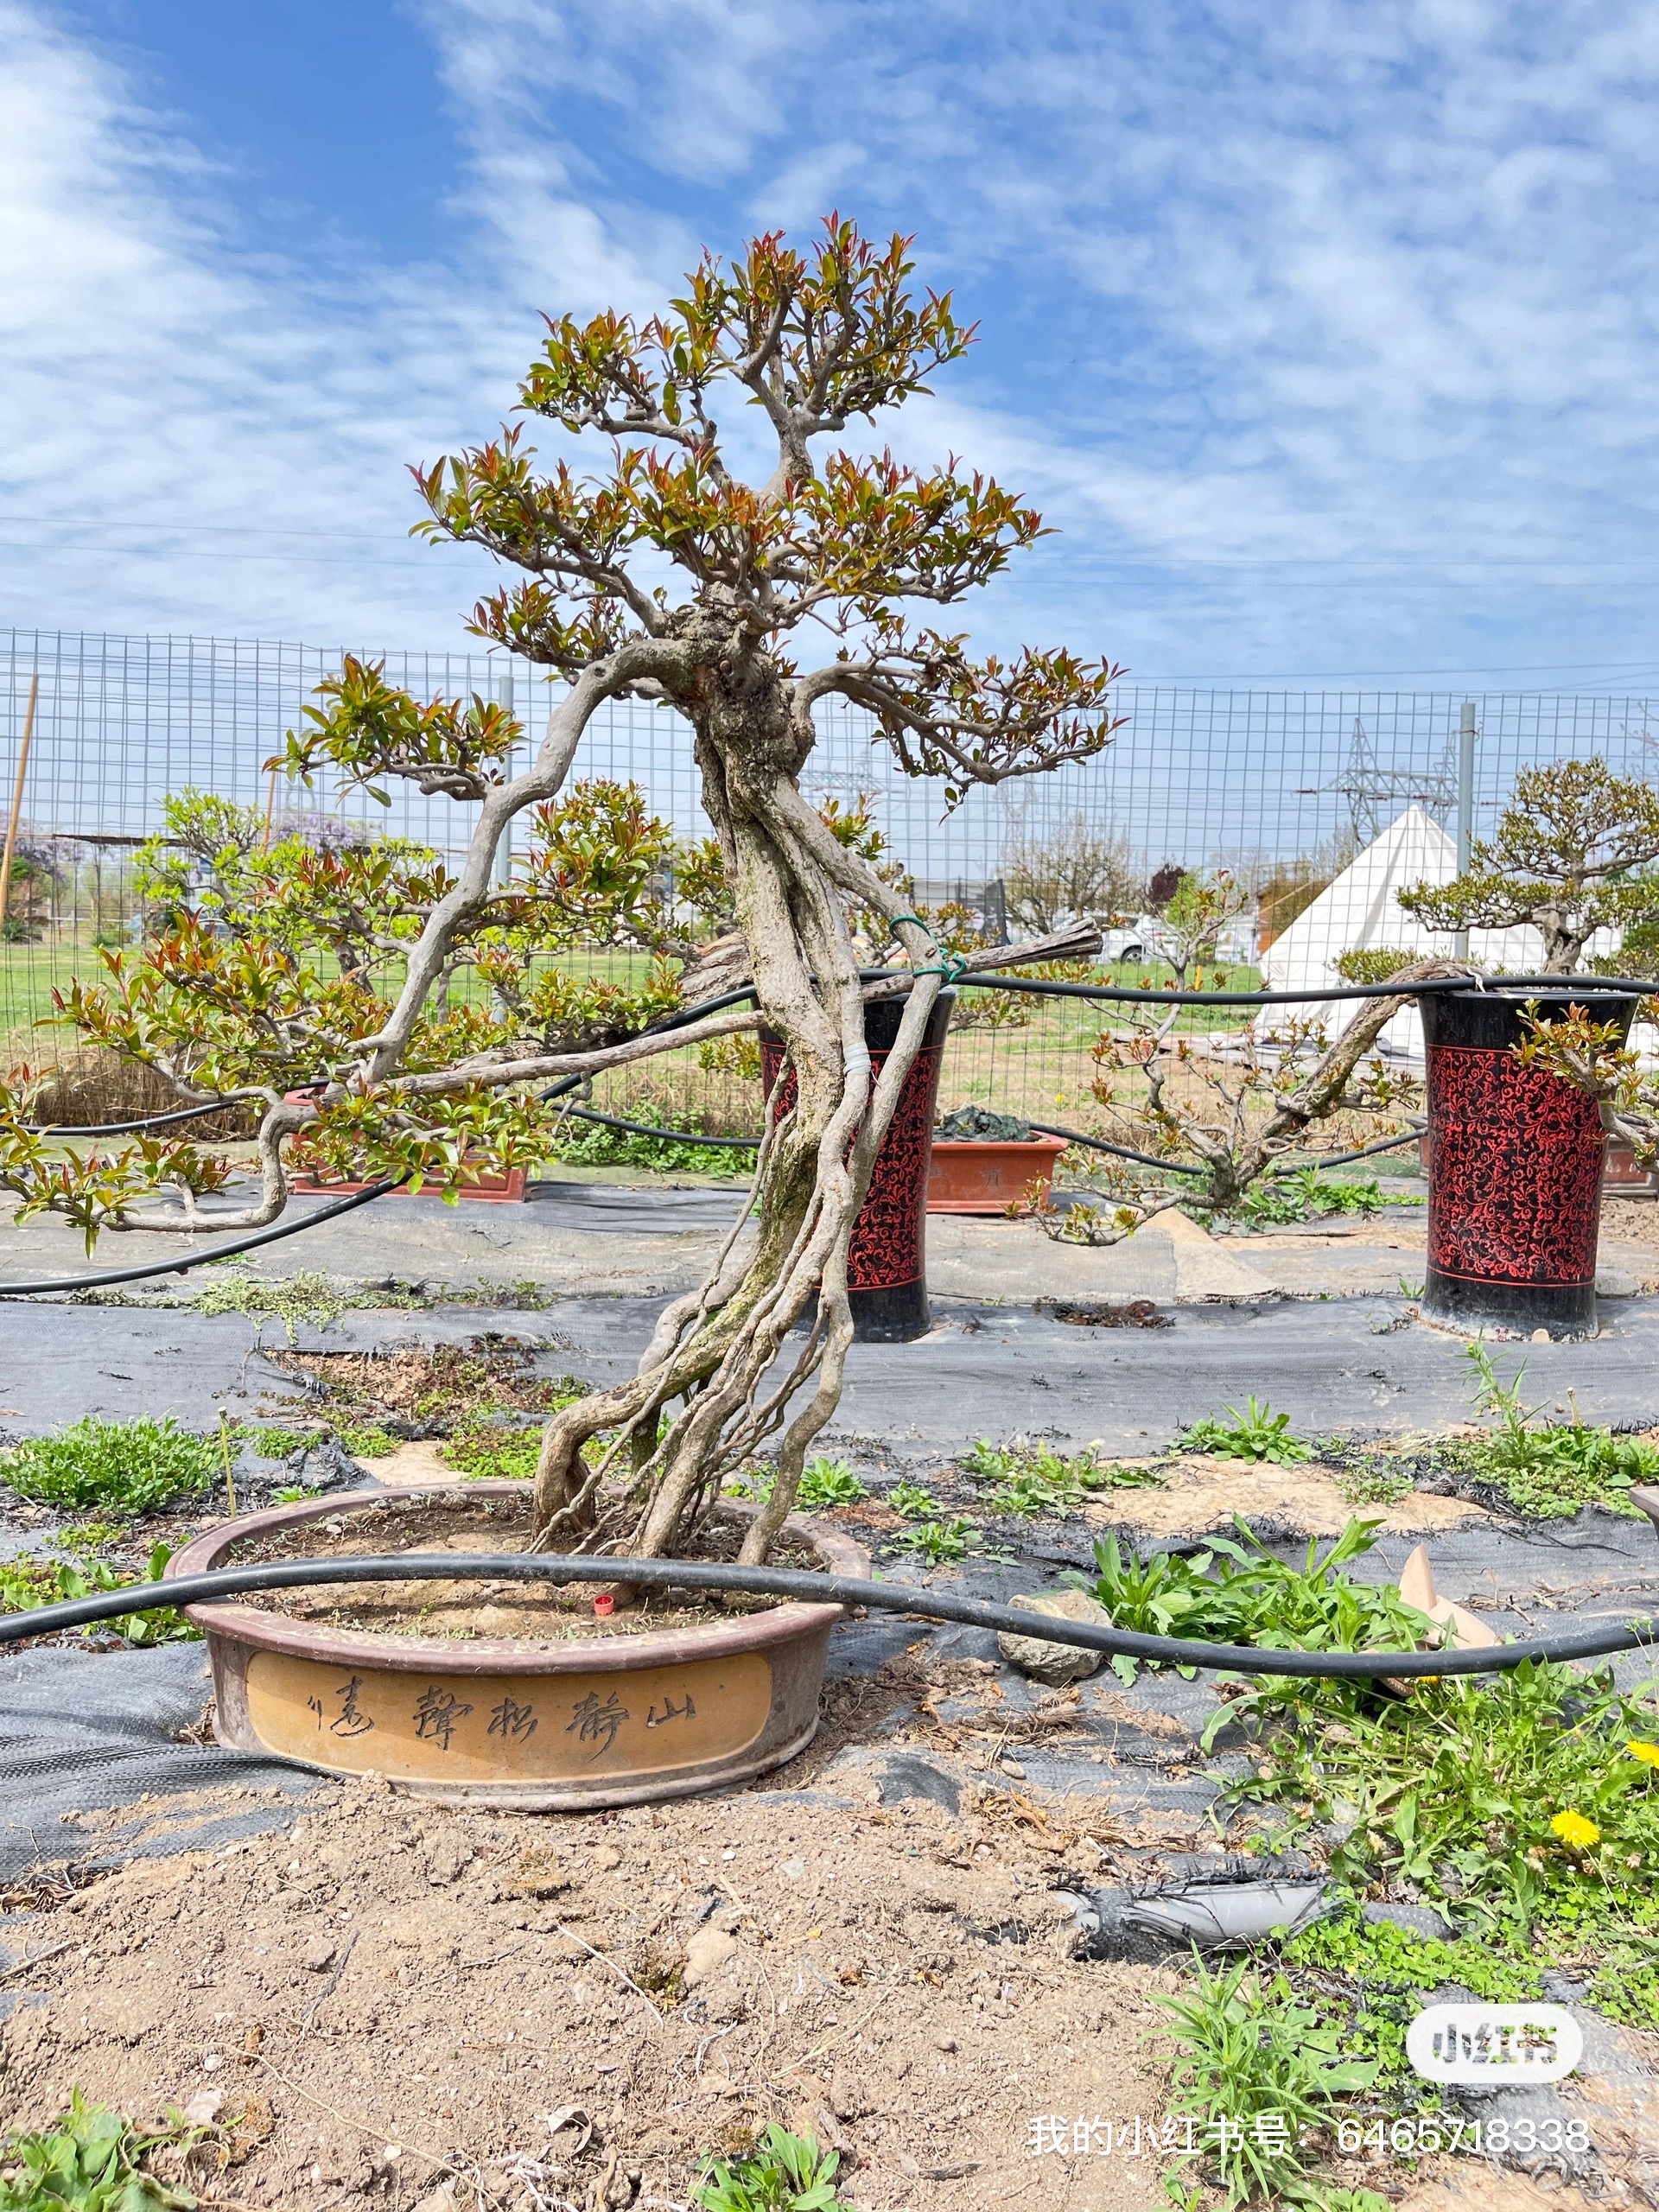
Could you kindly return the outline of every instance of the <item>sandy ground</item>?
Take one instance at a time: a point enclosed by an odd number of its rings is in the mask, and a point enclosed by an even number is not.
[[[967,1796],[957,1817],[924,1800],[888,1807],[819,1792],[772,1791],[563,1820],[456,1814],[400,1796],[373,1777],[325,1791],[293,1831],[129,1866],[68,1892],[46,1885],[3,1900],[29,1913],[0,1927],[21,1948],[22,1999],[0,2032],[0,2120],[28,2128],[53,2120],[74,2087],[141,2120],[174,2107],[214,2128],[186,2177],[210,2212],[368,2206],[374,2212],[686,2212],[703,2154],[740,2155],[775,2120],[841,2153],[840,2196],[861,2212],[968,2212],[1017,2203],[1043,2212],[1147,2212],[1162,2205],[1169,2158],[1118,2147],[1116,2130],[1165,2122],[1157,1996],[1181,1986],[1174,1969],[1076,1961],[1058,1885],[1147,1875],[1156,1864],[1065,1821],[1065,1805],[1007,1790]],[[1591,2196],[1465,2157],[1408,2169],[1375,2152],[1334,2170],[1408,2212],[1588,2212]],[[1597,2135],[1630,2136],[1595,2203],[1654,2203],[1647,2092],[1597,2115]],[[232,1788],[152,1805],[175,1840],[249,1790]],[[127,1814],[85,1814],[89,1859],[100,1831]]]
[[[1159,1485],[1111,1488],[1100,1492],[1078,1510],[1077,1518],[1092,1530],[1108,1528],[1165,1541],[1183,1541],[1230,1529],[1234,1516],[1267,1521],[1292,1536],[1336,1536],[1357,1514],[1379,1521],[1386,1535],[1432,1535],[1442,1530],[1481,1525],[1491,1518],[1479,1505],[1463,1498],[1414,1491],[1394,1505],[1356,1504],[1344,1497],[1337,1476],[1314,1460],[1288,1466],[1212,1459],[1195,1453],[1166,1463]],[[399,1445],[390,1455],[359,1462],[381,1484],[454,1487],[456,1478],[436,1443],[419,1441]],[[861,1507],[826,1516],[865,1543],[904,1524],[876,1498]],[[328,1614],[345,1599],[334,1597],[306,1608],[312,1616]],[[424,1604],[434,1597],[422,1584],[404,1589],[406,1602],[416,1587]],[[951,1504],[975,1503],[971,1488]],[[517,1548],[516,1540],[495,1548]],[[299,1610],[291,1598],[284,1609]]]
[[[1432,1535],[1439,1531],[1476,1526],[1490,1518],[1479,1506],[1463,1498],[1414,1491],[1394,1505],[1356,1504],[1344,1497],[1336,1476],[1314,1461],[1287,1466],[1210,1459],[1194,1454],[1173,1462],[1160,1488],[1117,1489],[1103,1493],[1083,1511],[1089,1522],[1127,1529],[1135,1535],[1178,1542],[1229,1529],[1234,1515],[1300,1536],[1336,1536],[1357,1516],[1379,1521],[1384,1535]]]
[[[1604,1249],[1621,1248],[1633,1254],[1644,1254],[1649,1274],[1659,1273],[1659,1198],[1638,1198],[1605,1197],[1601,1211],[1601,1237]]]
[[[290,1834],[125,1868],[30,1923],[30,1956],[60,1947],[43,1999],[22,2005],[0,2033],[0,2102],[13,2122],[36,2125],[54,2114],[71,2085],[137,2114],[171,2103],[217,2109],[241,2158],[219,2189],[249,2205],[412,2207],[683,2204],[704,2149],[740,2149],[776,2119],[842,2150],[846,2196],[858,2206],[987,2207],[1011,2203],[1133,2212],[1161,2201],[1148,2158],[1033,2157],[1033,2113],[1125,2119],[1162,2112],[1162,2071],[1142,2048],[1164,1970],[1073,1962],[1051,1886],[1065,1869],[1109,1866],[1110,1851],[997,1798],[956,1820],[922,1801],[891,1808],[760,1794],[563,1821],[441,1812],[370,1782],[349,1786]]]

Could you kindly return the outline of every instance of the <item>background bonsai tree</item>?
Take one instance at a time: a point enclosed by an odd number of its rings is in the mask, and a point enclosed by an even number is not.
[[[322,764],[372,790],[397,777],[480,806],[459,871],[395,856],[315,853],[263,894],[286,915],[335,913],[383,963],[345,967],[302,931],[212,929],[197,915],[65,1001],[81,1032],[164,1070],[181,1095],[258,1098],[264,1221],[286,1202],[284,1149],[296,1136],[338,1168],[454,1176],[468,1150],[497,1166],[533,1152],[546,1119],[537,1087],[753,1028],[753,1006],[714,1012],[671,1033],[576,1033],[562,988],[538,979],[537,950],[593,898],[614,911],[610,822],[570,879],[571,822],[556,812],[588,724],[605,702],[633,696],[683,716],[760,1014],[782,1038],[797,1080],[793,1106],[766,1129],[756,1165],[757,1233],[733,1238],[705,1284],[664,1311],[636,1377],[561,1412],[546,1431],[536,1497],[539,1541],[663,1554],[687,1543],[732,1470],[776,1436],[777,1479],[741,1554],[764,1559],[794,1498],[805,1453],[836,1406],[851,1331],[846,1254],[859,1202],[948,966],[893,885],[804,799],[798,779],[815,743],[814,707],[836,695],[871,712],[903,772],[939,779],[944,800],[1093,755],[1110,741],[1115,665],[1057,650],[974,658],[962,635],[911,613],[951,607],[991,579],[1042,531],[1039,515],[989,478],[817,445],[914,395],[971,343],[948,297],[914,292],[905,238],[878,246],[833,214],[807,251],[769,233],[731,264],[707,256],[667,310],[642,326],[615,312],[555,321],[519,391],[522,410],[601,446],[597,472],[580,475],[563,453],[541,470],[521,429],[416,472],[431,537],[479,544],[522,575],[474,609],[475,632],[553,671],[565,683],[530,767],[509,772],[518,726],[494,704],[415,699],[353,662],[288,741],[287,768],[302,781]],[[14,1102],[6,1179],[33,1205],[130,1223],[146,1191],[215,1173],[191,1147],[153,1144],[124,1171],[91,1176],[34,1152]],[[912,969],[898,1043],[875,1079],[867,1049],[853,915],[874,915]],[[495,882],[496,851],[510,822],[530,812],[543,835],[509,890]],[[762,480],[746,481],[718,418],[734,404],[769,448]],[[793,1322],[810,1305],[812,1325],[781,1376],[773,1373]],[[1021,949],[1036,957],[1098,948],[1093,935]],[[450,995],[467,968],[487,995]]]
[[[1400,947],[1383,947],[1353,948],[1338,956],[1330,964],[1341,981],[1349,984],[1382,983],[1411,965],[1420,956]]]
[[[1400,906],[1435,931],[1532,925],[1543,940],[1542,973],[1571,973],[1577,969],[1591,937],[1600,929],[1624,931],[1659,916],[1659,881],[1638,874],[1659,856],[1659,792],[1644,781],[1615,776],[1602,760],[1587,759],[1522,771],[1492,839],[1472,843],[1469,870],[1442,887],[1422,884],[1397,893]]]
[[[34,833],[25,823],[13,846],[3,912],[0,912],[0,944],[30,944],[41,941],[50,925],[54,893],[69,868],[65,855],[75,850],[70,840]]]
[[[131,861],[132,881],[148,934],[163,935],[188,914],[200,913],[229,919],[258,904],[260,880],[285,877],[297,855],[289,849],[295,842],[307,850],[329,851],[360,848],[377,842],[365,826],[315,811],[271,818],[259,807],[243,805],[219,794],[188,787],[162,799],[162,830],[137,847]]]
[[[1213,962],[1223,934],[1253,903],[1249,888],[1230,869],[1221,868],[1206,874],[1197,871],[1185,873],[1160,910],[1159,946],[1160,956],[1173,970],[1177,988],[1185,988],[1189,969]]]
[[[1369,1001],[1334,1040],[1321,1023],[1292,1016],[1224,1039],[1179,1031],[1183,1008],[1128,1011],[1122,1027],[1100,1037],[1092,1054],[1099,1071],[1091,1087],[1096,1103],[1109,1110],[1105,1135],[1147,1157],[1092,1167],[1093,1203],[1047,1210],[1039,1217],[1046,1231],[1059,1241],[1111,1245],[1174,1206],[1217,1218],[1236,1211],[1254,1185],[1294,1163],[1316,1166],[1320,1154],[1351,1148],[1352,1135],[1319,1135],[1337,1116],[1369,1116],[1369,1135],[1378,1139],[1408,1130],[1421,1088],[1414,1077],[1385,1064],[1373,1049],[1386,1022],[1412,1002],[1408,990]],[[1385,979],[1404,985],[1455,971],[1446,963],[1421,959]]]

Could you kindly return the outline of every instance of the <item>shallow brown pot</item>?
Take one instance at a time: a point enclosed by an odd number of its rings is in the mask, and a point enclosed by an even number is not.
[[[932,1141],[926,1204],[929,1213],[1003,1215],[1015,1203],[1025,1211],[1048,1198],[1055,1164],[1067,1147],[1067,1140],[1046,1136],[1012,1141],[943,1140],[936,1136]]]
[[[1622,1140],[1610,1137],[1606,1147],[1603,1181],[1605,1190],[1631,1194],[1652,1194],[1659,1191],[1659,1173],[1638,1164],[1632,1146]]]
[[[828,1637],[846,1610],[834,1604],[796,1603],[688,1629],[578,1641],[424,1638],[333,1629],[229,1600],[186,1609],[207,1636],[215,1684],[217,1740],[233,1748],[278,1755],[338,1775],[378,1774],[416,1795],[495,1809],[577,1810],[681,1796],[747,1780],[796,1757],[816,1734]],[[403,1497],[435,1503],[429,1486],[352,1493],[288,1505],[213,1526],[172,1558],[168,1579],[227,1566],[232,1548],[245,1539]],[[785,1532],[813,1549],[826,1572],[867,1577],[869,1556],[845,1535],[791,1519]],[[467,1497],[526,1495],[530,1483],[469,1482]]]
[[[475,1173],[463,1177],[457,1193],[461,1200],[516,1203],[524,1200],[528,1177],[524,1168],[515,1168],[498,1173]],[[298,1172],[289,1177],[289,1189],[296,1195],[319,1195],[331,1198],[356,1195],[372,1185],[362,1180],[335,1181]],[[397,1198],[410,1195],[407,1186],[401,1185],[386,1195]],[[436,1185],[429,1180],[423,1188],[429,1196]]]

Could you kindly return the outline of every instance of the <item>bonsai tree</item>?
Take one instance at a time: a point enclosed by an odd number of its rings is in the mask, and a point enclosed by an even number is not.
[[[279,880],[289,873],[294,845],[321,851],[353,849],[377,842],[365,826],[320,813],[287,814],[273,821],[258,807],[243,805],[218,793],[188,788],[162,798],[162,830],[136,847],[131,858],[131,878],[149,934],[162,935],[188,914],[216,915],[228,925],[231,914],[245,912],[255,901],[254,887],[260,878]]]
[[[1096,1102],[1109,1111],[1105,1135],[1146,1158],[1095,1168],[1092,1179],[1099,1203],[1045,1211],[1042,1226],[1059,1241],[1111,1245],[1174,1206],[1217,1217],[1236,1211],[1253,1185],[1294,1160],[1315,1166],[1321,1153],[1346,1149],[1351,1140],[1316,1141],[1322,1126],[1341,1114],[1372,1115],[1379,1139],[1407,1129],[1421,1088],[1412,1076],[1388,1066],[1372,1051],[1385,1024],[1411,1002],[1410,984],[1455,971],[1449,964],[1426,959],[1408,963],[1386,980],[1401,983],[1402,992],[1364,1001],[1363,1009],[1334,1041],[1319,1022],[1292,1018],[1228,1040],[1224,1057],[1213,1051],[1210,1039],[1179,1030],[1182,1007],[1130,1014],[1124,1029],[1102,1036],[1092,1053],[1099,1071],[1091,1087]]]
[[[1189,872],[1183,865],[1173,861],[1165,861],[1147,878],[1146,903],[1152,912],[1160,915]]]
[[[313,853],[261,889],[268,926],[215,930],[194,915],[137,956],[111,956],[109,982],[67,993],[64,1010],[83,1032],[163,1070],[182,1098],[230,1095],[260,1101],[261,1198],[245,1220],[271,1220],[286,1203],[285,1149],[297,1138],[334,1166],[454,1179],[468,1153],[498,1166],[533,1153],[546,1117],[540,1087],[749,1031],[762,1018],[781,1039],[797,1081],[791,1107],[771,1117],[756,1163],[754,1238],[733,1237],[703,1286],[666,1308],[635,1377],[563,1410],[547,1427],[536,1491],[538,1541],[663,1555],[689,1543],[729,1471],[775,1437],[776,1480],[741,1555],[765,1559],[794,1499],[805,1454],[836,1407],[851,1332],[846,1262],[857,1207],[950,962],[892,884],[802,798],[817,705],[836,696],[871,713],[899,772],[938,779],[944,801],[1094,755],[1110,741],[1115,665],[1057,649],[977,657],[941,620],[1042,533],[1040,516],[989,477],[822,444],[919,392],[972,342],[947,296],[914,290],[906,238],[879,246],[834,214],[805,251],[768,233],[731,263],[705,256],[678,298],[643,326],[618,313],[555,320],[519,390],[520,411],[554,425],[560,451],[543,467],[518,423],[489,442],[415,470],[430,537],[476,544],[520,575],[474,608],[474,633],[550,670],[564,684],[530,767],[509,772],[518,725],[491,702],[416,699],[351,661],[288,741],[286,767],[302,782],[322,765],[374,791],[399,778],[480,807],[458,870],[402,854]],[[543,950],[616,902],[608,798],[561,798],[594,713],[623,697],[659,703],[683,719],[753,999],[668,1030],[645,1026],[647,1005],[575,1006]],[[14,1097],[5,1175],[29,1206],[56,1205],[86,1225],[155,1223],[141,1201],[162,1185],[201,1188],[219,1172],[191,1146],[150,1142],[120,1170],[52,1160],[24,1130]],[[908,970],[887,985],[861,981],[851,923],[873,913]],[[877,1079],[863,1039],[866,998],[906,993],[899,1037]],[[509,823],[528,813],[539,836],[511,887],[496,883],[496,852]],[[721,422],[732,405],[768,448],[761,480],[747,481]],[[374,957],[350,967],[328,955],[328,914]],[[780,1377],[773,1372],[793,1323],[811,1305],[813,1320]],[[1035,958],[1097,949],[1077,936],[1025,948]],[[586,437],[601,447],[594,473],[580,474],[567,453]],[[597,810],[590,841],[568,812],[579,801]],[[652,870],[622,901],[650,906]]]
[[[1330,964],[1344,984],[1370,984],[1386,982],[1397,973],[1411,965],[1419,956],[1405,949],[1395,947],[1353,948],[1338,956]]]
[[[3,912],[0,912],[0,944],[31,944],[40,941],[50,922],[54,893],[65,876],[64,850],[74,850],[69,841],[34,833],[25,825],[13,843]]]
[[[1399,905],[1435,931],[1533,925],[1543,939],[1542,973],[1571,973],[1577,969],[1589,940],[1599,929],[1623,931],[1659,915],[1659,883],[1637,874],[1659,857],[1659,792],[1645,782],[1614,775],[1603,760],[1591,758],[1522,771],[1492,839],[1472,843],[1468,870],[1444,887],[1421,885],[1398,892]]]
[[[1177,988],[1185,988],[1189,968],[1213,960],[1220,938],[1230,924],[1248,910],[1252,902],[1249,890],[1228,868],[1208,873],[1185,872],[1170,894],[1160,912],[1160,946],[1161,956],[1174,971]]]
[[[268,844],[259,812],[191,791],[167,803],[168,835],[138,849],[135,870],[150,928],[140,952],[104,950],[105,985],[78,982],[54,995],[83,1039],[158,1073],[175,1096],[194,1103],[245,1102],[259,1112],[260,1198],[249,1208],[213,1216],[213,1229],[258,1227],[284,1210],[290,1168],[339,1178],[378,1173],[434,1182],[453,1197],[468,1163],[517,1164],[540,1150],[532,1102],[473,1078],[418,1100],[397,1081],[377,1089],[359,1079],[360,1041],[391,1014],[414,945],[454,880],[430,849],[405,839],[347,838],[308,819]],[[678,1005],[674,959],[696,953],[683,916],[664,903],[672,830],[651,816],[635,786],[585,783],[532,811],[522,874],[456,931],[403,1063],[431,1072],[504,1051],[557,1054],[629,1040]],[[0,1093],[0,1184],[20,1193],[19,1219],[54,1209],[82,1226],[89,1253],[102,1228],[176,1230],[198,1225],[194,1198],[226,1185],[229,1163],[191,1141],[142,1137],[114,1152],[62,1155],[27,1126],[44,1087],[24,1073]],[[619,944],[656,956],[640,986],[565,972],[562,952]],[[378,682],[375,672],[349,659],[328,695]],[[175,1206],[145,1210],[158,1193]]]

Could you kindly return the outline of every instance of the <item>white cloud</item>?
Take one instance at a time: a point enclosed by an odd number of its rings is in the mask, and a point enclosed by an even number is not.
[[[143,565],[9,555],[14,597],[42,618],[448,636],[480,573],[465,555],[398,551],[410,510],[401,465],[493,428],[535,335],[531,307],[651,308],[697,251],[838,201],[868,224],[917,230],[923,273],[987,322],[980,355],[912,411],[894,442],[990,461],[1039,498],[1066,532],[992,598],[992,632],[1095,633],[1140,668],[1176,671],[1617,661],[1653,653],[1649,620],[1659,352],[1659,158],[1651,129],[1659,18],[1633,0],[1568,0],[1547,11],[1450,0],[1187,0],[1065,1],[1013,12],[982,0],[418,0],[465,149],[453,197],[472,229],[462,266],[365,269],[352,287],[262,261],[237,236],[234,188],[150,114],[113,64],[15,0],[0,0],[10,69],[0,98],[0,326],[8,357],[7,511],[163,514],[371,533],[354,566],[242,567],[173,546]]]
[[[800,220],[810,201],[858,188],[864,218],[918,228],[926,274],[945,272],[989,327],[983,358],[906,426],[930,446],[947,434],[974,456],[1017,454],[1068,537],[1033,567],[1033,588],[999,592],[1002,620],[1025,626],[1098,595],[1099,561],[1258,565],[1154,568],[1120,586],[1129,652],[1143,664],[1244,667],[1457,659],[1507,627],[1510,658],[1629,657],[1646,645],[1646,578],[1656,444],[1656,159],[1649,118],[1659,23],[1633,3],[1539,10],[1327,0],[1266,12],[1241,0],[1105,11],[1079,1],[1038,11],[868,0],[855,7],[622,11],[593,0],[522,0],[511,35],[543,99],[525,107],[524,128],[624,149],[639,200],[671,179],[723,180],[752,220]],[[476,0],[444,35],[497,52],[500,10]],[[1069,381],[1056,367],[1083,331],[1090,345]]]
[[[208,175],[187,143],[145,109],[115,65],[15,1],[0,6],[0,348],[3,348],[3,445],[0,447],[0,562],[11,620],[51,626],[404,637],[456,629],[454,611],[481,573],[478,562],[404,543],[417,508],[404,465],[493,421],[532,326],[525,312],[506,346],[498,315],[469,316],[462,288],[420,270],[301,273],[257,256],[234,232],[225,178]]]

